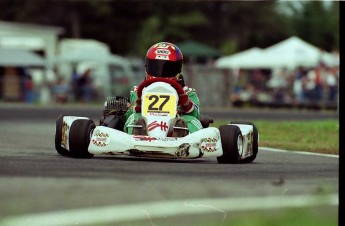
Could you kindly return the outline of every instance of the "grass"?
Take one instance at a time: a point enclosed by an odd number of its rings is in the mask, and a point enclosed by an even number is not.
[[[339,154],[339,120],[328,120],[294,121],[275,121],[259,120],[253,122],[259,130],[259,147],[267,147],[299,151],[315,152],[329,154]],[[227,122],[219,122],[212,125],[218,127],[218,126],[226,123]]]
[[[122,226],[145,226],[160,225],[171,226],[175,225],[184,226],[259,226],[338,226],[338,211],[336,206],[321,206],[319,207],[307,207],[299,208],[297,207],[293,208],[262,210],[252,210],[241,212],[232,212],[228,213],[218,212],[212,214],[208,213],[209,214],[187,215],[171,216],[163,218],[150,218],[148,215],[147,219],[142,219],[139,221],[123,222],[116,225]],[[112,224],[98,224],[104,226],[109,226]]]

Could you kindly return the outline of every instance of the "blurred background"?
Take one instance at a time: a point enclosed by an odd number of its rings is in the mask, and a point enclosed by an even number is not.
[[[119,95],[128,96],[131,87],[140,83],[144,77],[144,59],[147,49],[153,44],[160,41],[167,41],[177,44],[183,52],[185,61],[183,72],[187,85],[194,87],[198,92],[202,107],[223,108],[235,108],[254,107],[323,109],[338,110],[339,76],[339,2],[331,1],[172,1],[70,0],[0,0],[0,72],[0,103],[14,102],[46,105],[76,103],[99,103],[104,101],[105,97]]]

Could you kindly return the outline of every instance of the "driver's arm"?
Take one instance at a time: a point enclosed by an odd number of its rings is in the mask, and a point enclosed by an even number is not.
[[[197,118],[199,118],[200,114],[199,108],[200,102],[195,89],[187,86],[186,86],[182,89],[184,89],[185,93],[188,98],[180,107],[182,115],[183,114],[185,114],[193,116]]]
[[[128,109],[125,115],[126,119],[127,120],[130,115],[134,113],[134,110],[136,106],[137,98],[138,100],[137,90],[137,86],[135,86],[131,89],[130,94],[130,104]]]

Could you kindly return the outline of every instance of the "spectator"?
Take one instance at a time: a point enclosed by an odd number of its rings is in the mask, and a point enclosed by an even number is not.
[[[33,103],[34,101],[34,85],[33,80],[31,75],[27,75],[24,82],[24,98],[26,103]]]
[[[66,83],[64,78],[63,77],[59,77],[57,80],[57,82],[55,85],[54,84],[52,89],[55,100],[58,103],[67,103],[68,101],[68,97],[69,87],[67,83]]]
[[[326,83],[328,90],[328,96],[327,100],[331,102],[335,102],[336,101],[337,89],[337,85],[338,83],[337,78],[335,73],[333,73],[331,69],[328,69],[326,73]]]
[[[79,90],[78,85],[78,80],[79,76],[77,72],[74,70],[71,76],[72,76],[71,82],[72,92],[73,90],[74,100],[76,101],[80,101],[80,99],[81,99]]]
[[[304,70],[302,67],[298,67],[294,73],[293,87],[293,91],[295,102],[298,104],[300,104],[304,102],[305,98],[304,94],[303,81],[305,74]]]
[[[78,96],[82,102],[88,102],[92,100],[93,88],[93,83],[91,75],[92,70],[90,69],[88,69],[78,78],[77,83],[77,90]]]
[[[313,88],[310,90],[311,92],[310,100],[315,101],[321,101],[323,97],[323,75],[324,69],[323,65],[319,65],[319,66],[309,72],[308,75],[310,80],[313,80]]]

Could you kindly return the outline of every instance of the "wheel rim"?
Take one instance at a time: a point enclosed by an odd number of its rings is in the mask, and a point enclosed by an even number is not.
[[[239,156],[242,156],[243,152],[243,139],[241,134],[239,134],[237,140],[237,146],[239,154]]]

